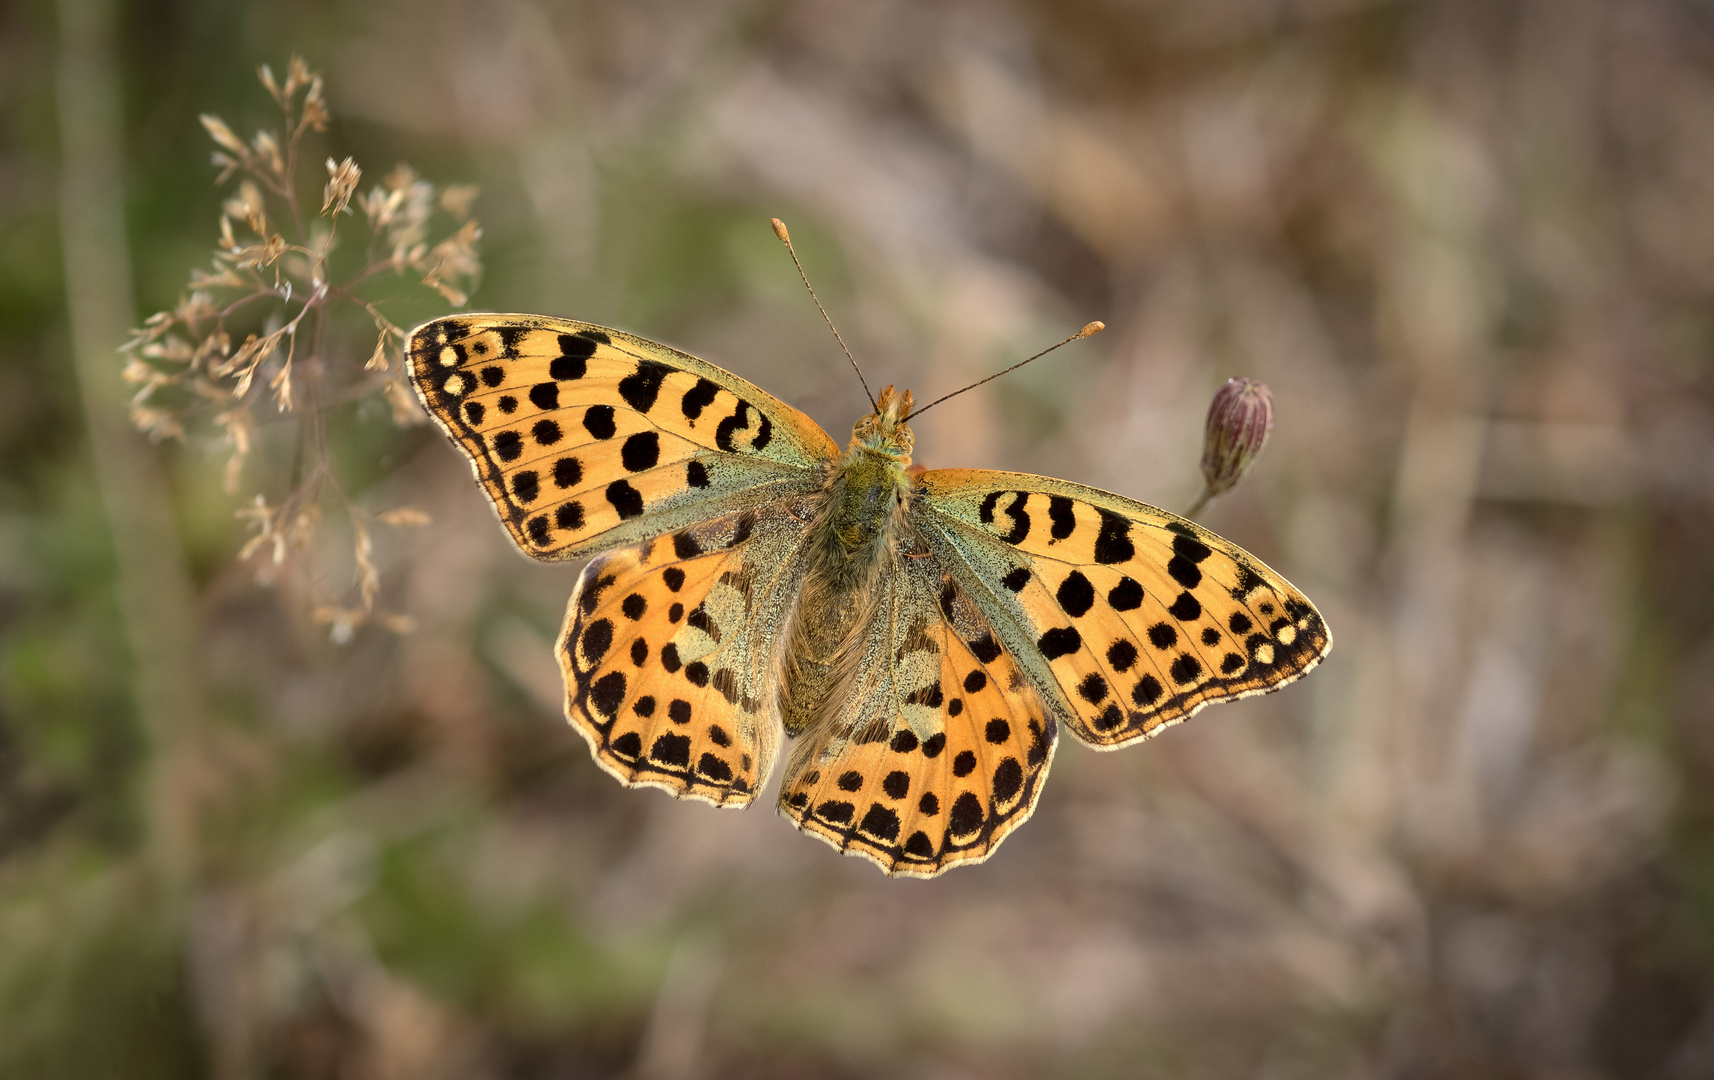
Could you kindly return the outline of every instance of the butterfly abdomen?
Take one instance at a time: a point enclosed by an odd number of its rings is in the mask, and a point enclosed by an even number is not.
[[[878,581],[894,551],[897,530],[905,527],[901,504],[909,483],[902,463],[894,456],[876,453],[856,444],[830,470],[821,508],[810,528],[808,573],[791,622],[780,701],[785,730],[794,737],[811,727],[829,706],[843,700],[855,671],[863,630],[870,622]]]

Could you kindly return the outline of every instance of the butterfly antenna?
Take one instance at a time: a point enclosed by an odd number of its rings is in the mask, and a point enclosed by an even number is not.
[[[1100,321],[1091,321],[1074,334],[1058,343],[1001,371],[995,373],[983,379],[945,395],[912,412],[911,417],[913,421],[929,409],[949,399],[1000,377],[1073,341],[1091,336],[1105,329],[1105,323]]]
[[[771,218],[773,230],[787,248],[800,275],[813,300],[854,368],[873,408],[878,411],[878,405],[864,378],[860,368],[809,283],[793,246],[785,223],[777,218]]]

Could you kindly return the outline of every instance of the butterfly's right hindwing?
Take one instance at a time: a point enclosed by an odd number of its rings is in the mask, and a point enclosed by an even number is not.
[[[780,629],[802,582],[805,529],[790,505],[776,505],[724,518],[595,558],[587,565],[569,602],[557,649],[567,690],[566,716],[588,742],[599,765],[629,786],[658,786],[678,796],[730,807],[747,806],[766,782],[778,742],[777,676]]]
[[[408,348],[408,373],[423,405],[466,454],[504,524],[520,548],[537,559],[573,559],[779,499],[799,490],[838,450],[833,442],[813,421],[754,385],[716,366],[644,339],[590,324],[530,315],[469,314],[440,318],[413,331]]]
[[[862,642],[863,652],[845,697],[795,743],[780,793],[780,810],[801,829],[896,876],[933,877],[952,866],[983,861],[1033,811],[1053,755],[1058,726],[1024,678],[1016,658],[1001,646],[985,617],[932,557],[906,556],[887,574]]]

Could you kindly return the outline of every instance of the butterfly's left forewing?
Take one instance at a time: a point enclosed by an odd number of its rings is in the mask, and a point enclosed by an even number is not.
[[[1270,692],[1304,675],[1326,654],[1332,641],[1321,615],[1302,593],[1243,549],[1181,517],[1107,492],[1045,477],[976,470],[939,470],[919,477],[911,514],[935,555],[958,577],[1019,658],[1044,696],[1056,703],[1075,736],[1101,749],[1123,746],[1183,720],[1207,704]]]

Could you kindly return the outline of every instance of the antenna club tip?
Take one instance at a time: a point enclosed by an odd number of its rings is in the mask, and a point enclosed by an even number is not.
[[[774,231],[777,237],[784,243],[791,244],[789,233],[785,224],[782,220],[776,217],[770,219]]]
[[[1096,320],[1088,323],[1074,335],[1074,340],[1088,337],[1100,332],[1106,328],[1106,324],[1102,321]]]

